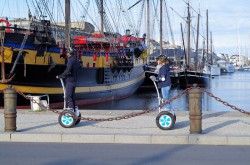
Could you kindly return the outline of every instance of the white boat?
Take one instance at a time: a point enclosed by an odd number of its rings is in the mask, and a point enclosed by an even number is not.
[[[221,67],[217,65],[211,65],[207,64],[209,65],[205,65],[203,69],[203,72],[211,75],[212,76],[220,76],[221,74]]]
[[[229,62],[225,60],[218,60],[217,63],[221,69],[221,73],[234,73],[235,71],[235,67]]]
[[[249,65],[245,65],[243,66],[242,65],[234,67],[237,69],[235,70],[242,71],[249,71],[250,70],[250,66]]]

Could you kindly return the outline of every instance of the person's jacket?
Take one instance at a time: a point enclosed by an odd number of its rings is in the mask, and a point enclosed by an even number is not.
[[[80,62],[76,59],[74,55],[73,55],[69,57],[67,63],[67,67],[64,72],[60,75],[58,76],[61,78],[65,78],[66,80],[66,82],[75,82],[77,81],[78,71],[79,67],[80,69]]]
[[[170,74],[169,70],[170,72],[170,67],[168,65],[164,65],[160,68],[157,79],[158,81],[158,87],[161,88],[168,86],[171,86],[172,83],[171,82]]]

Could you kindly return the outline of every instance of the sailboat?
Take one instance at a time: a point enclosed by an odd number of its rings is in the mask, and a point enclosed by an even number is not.
[[[11,85],[16,89],[25,94],[34,95],[40,95],[49,94],[50,103],[63,102],[63,90],[59,80],[56,79],[56,76],[62,73],[66,67],[67,60],[65,57],[65,49],[69,46],[74,47],[78,59],[82,65],[79,71],[78,82],[75,95],[76,104],[88,104],[124,98],[134,93],[143,82],[145,76],[143,66],[143,60],[141,56],[146,48],[144,38],[138,38],[129,34],[129,29],[125,35],[112,34],[103,31],[103,27],[101,31],[86,35],[75,35],[72,39],[72,34],[70,34],[70,18],[70,0],[65,0],[65,16],[66,24],[65,37],[61,43],[57,43],[55,39],[53,29],[49,20],[37,20],[30,15],[29,24],[29,28],[22,28],[15,25],[8,24],[8,20],[5,20],[5,25],[0,27],[1,46],[2,50],[0,58],[1,66],[1,74],[0,91]],[[21,105],[29,103],[20,97],[17,104]],[[103,1],[101,0],[100,5],[103,5]],[[100,11],[102,17],[104,12]],[[103,10],[103,6],[99,7]]]
[[[191,65],[191,57],[190,38],[190,22],[191,22],[190,18],[190,14],[189,7],[190,9],[189,2],[187,4],[188,11],[187,9],[188,14],[187,19],[187,49],[185,52],[187,53],[185,62],[186,62],[184,70],[180,71],[179,74],[179,83],[180,87],[184,89],[190,87],[191,87],[195,84],[200,87],[205,87],[209,84],[210,80],[210,74],[204,73],[202,69],[200,69],[197,67],[198,61],[198,47],[199,29],[199,13],[198,16],[198,20],[197,27],[198,25],[197,32],[197,38],[196,43],[197,41],[196,50],[196,56],[195,65]],[[183,34],[183,29],[182,31],[182,36]]]
[[[175,57],[176,53],[177,54],[181,55],[182,52],[181,49],[176,46],[174,42],[173,35],[172,35],[173,47],[169,48],[163,50],[163,46],[164,44],[166,45],[170,43],[168,42],[163,42],[162,35],[163,37],[163,0],[160,0],[160,14],[159,12],[160,18],[159,33],[160,39],[159,43],[152,39],[148,43],[148,49],[151,49],[150,48],[150,44],[155,45],[161,49],[157,50],[153,50],[151,54],[149,50],[148,51],[149,56],[145,74],[146,76],[145,80],[142,86],[148,88],[152,87],[153,89],[154,87],[152,81],[149,77],[152,75],[157,76],[158,74],[159,69],[157,65],[157,57],[162,54],[167,56],[169,62],[170,68],[170,74],[172,85],[173,86],[177,86],[178,84],[178,72],[180,68],[176,65],[178,62]],[[150,29],[149,22],[149,5],[150,7],[149,0],[147,2],[147,16],[148,24],[147,26],[148,30],[148,34],[149,32],[149,27]],[[168,11],[166,8],[166,11],[169,23],[170,29],[171,35],[172,31],[171,24],[169,18]]]
[[[213,47],[212,36],[212,32],[210,32],[210,47],[211,45],[210,51],[211,55],[210,53],[210,59],[208,59],[209,52],[208,45],[208,9],[206,10],[207,20],[207,47],[206,51],[207,59],[204,66],[203,71],[205,73],[211,74],[209,75],[212,76],[220,76],[221,74],[221,69],[218,63],[214,61],[218,60],[216,59],[214,59]],[[204,50],[203,48],[203,55],[205,51]],[[217,58],[216,54],[215,57]]]

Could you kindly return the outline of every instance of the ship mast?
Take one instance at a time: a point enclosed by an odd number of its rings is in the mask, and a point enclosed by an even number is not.
[[[188,9],[187,13],[188,11],[187,24],[187,65],[190,66],[190,57],[191,59],[190,54],[190,21],[191,23],[190,18],[189,3],[189,1],[187,7],[188,5]]]
[[[209,32],[208,25],[208,8],[206,11],[206,33],[207,37],[206,35],[207,41],[206,39],[207,45],[206,43],[207,47],[207,54],[206,52],[207,57],[207,61],[210,61],[208,60],[209,50],[209,37],[208,30]]]
[[[148,45],[147,52],[147,63],[149,63],[150,48],[150,11],[149,0],[147,0],[147,47]]]
[[[65,46],[66,48],[70,47],[70,31],[71,27],[70,12],[70,0],[65,0]]]
[[[211,65],[213,65],[213,48],[212,45],[213,47],[212,41],[213,43],[212,38],[212,32],[210,32],[210,42],[211,56]]]
[[[103,0],[100,0],[100,15],[101,19],[100,17],[101,21],[100,19],[101,23],[101,27],[100,31],[101,29],[101,34],[104,34],[104,28],[103,21],[104,23],[103,19],[104,21],[104,15],[103,4]]]
[[[164,0],[160,0],[160,56],[163,52],[163,45],[162,32],[162,1]]]
[[[195,66],[196,70],[198,70],[198,55],[199,47],[198,49],[199,45],[199,28],[200,14],[200,9],[199,11],[198,16],[197,20],[198,18],[197,23],[197,34],[196,38],[197,36],[196,41],[196,51]]]

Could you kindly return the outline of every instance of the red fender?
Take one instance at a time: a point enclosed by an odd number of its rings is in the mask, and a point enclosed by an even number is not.
[[[6,32],[8,33],[12,33],[13,32],[10,28],[9,29],[10,25],[8,21],[4,19],[0,19],[0,23],[3,22],[5,23],[6,27]]]

